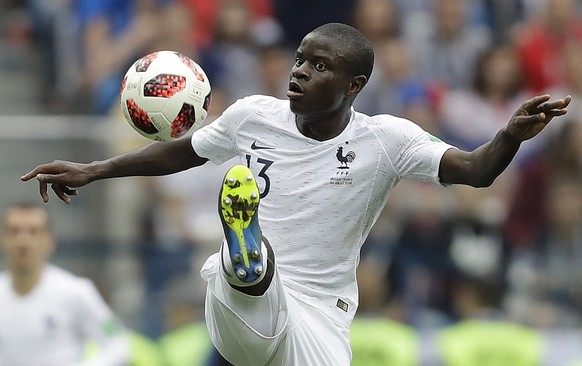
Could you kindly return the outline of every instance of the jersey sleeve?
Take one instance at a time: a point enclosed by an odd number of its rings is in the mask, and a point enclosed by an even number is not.
[[[450,149],[455,147],[430,134],[414,123],[405,119],[399,118],[395,118],[382,123],[378,133],[383,145],[401,179],[424,181],[441,184],[439,177],[439,168],[441,159],[445,152]]]
[[[95,343],[97,347],[97,354],[79,365],[85,366],[112,365],[127,365],[131,357],[130,345],[126,330],[105,302],[91,281],[84,279],[79,279],[77,308],[76,311],[79,318],[80,330],[79,328],[80,336],[88,343]]]
[[[194,151],[200,156],[208,159],[215,164],[219,165],[229,160],[237,155],[236,134],[240,126],[253,112],[251,98],[247,97],[236,102],[225,110],[225,112],[218,118],[202,128],[194,132],[191,140]]]

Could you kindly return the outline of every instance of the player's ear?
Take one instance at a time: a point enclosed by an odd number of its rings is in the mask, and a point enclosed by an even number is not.
[[[349,96],[354,96],[358,94],[364,87],[367,84],[368,80],[365,75],[357,75],[359,76],[354,76],[349,82],[348,87],[346,93]]]

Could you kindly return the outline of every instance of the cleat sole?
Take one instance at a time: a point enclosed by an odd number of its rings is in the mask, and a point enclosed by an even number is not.
[[[229,247],[231,261],[236,275],[239,279],[248,282],[254,281],[262,272],[261,237],[257,214],[260,198],[260,193],[256,181],[248,167],[241,165],[236,165],[227,172],[224,179],[219,199],[219,212],[225,233],[226,240]]]

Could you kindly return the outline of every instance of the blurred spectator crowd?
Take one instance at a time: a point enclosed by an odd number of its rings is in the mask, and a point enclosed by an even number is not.
[[[389,113],[411,119],[432,134],[463,149],[473,149],[492,138],[522,102],[537,93],[551,93],[556,99],[571,94],[574,98],[568,116],[549,126],[535,141],[526,142],[511,167],[489,188],[444,187],[404,181],[398,186],[363,249],[359,270],[361,314],[382,315],[419,328],[437,327],[476,317],[501,318],[536,328],[582,327],[582,108],[582,2],[573,0],[98,0],[4,0],[0,30],[4,45],[32,44],[38,55],[39,101],[44,114],[119,115],[118,92],[125,70],[139,57],[154,50],[171,49],[185,53],[201,64],[211,80],[213,96],[210,121],[238,98],[257,92],[285,98],[293,53],[304,34],[322,23],[337,21],[354,25],[371,40],[377,53],[373,77],[356,100],[356,109],[367,114]],[[147,334],[157,338],[163,331],[158,312],[168,291],[186,291],[171,280],[198,271],[198,264],[217,246],[222,234],[215,212],[215,199],[224,168],[209,167],[202,181],[194,171],[144,182],[149,193],[138,236],[148,284],[150,314]]]

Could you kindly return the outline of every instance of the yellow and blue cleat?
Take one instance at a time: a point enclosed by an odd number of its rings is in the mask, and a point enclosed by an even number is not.
[[[262,236],[258,220],[258,209],[260,198],[260,193],[255,179],[250,169],[243,165],[236,165],[229,169],[224,178],[219,196],[219,212],[234,273],[240,281],[248,283],[253,282],[260,278],[264,271],[261,247],[262,243]],[[225,269],[226,275],[231,276],[230,272]]]

